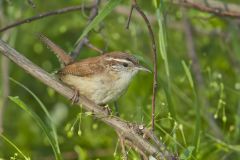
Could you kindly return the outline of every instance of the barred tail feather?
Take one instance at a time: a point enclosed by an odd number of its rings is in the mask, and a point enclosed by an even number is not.
[[[61,48],[45,36],[41,34],[38,35],[38,36],[41,41],[53,52],[54,52],[57,57],[58,58],[60,63],[65,66],[72,63],[74,61],[72,57],[69,55]]]

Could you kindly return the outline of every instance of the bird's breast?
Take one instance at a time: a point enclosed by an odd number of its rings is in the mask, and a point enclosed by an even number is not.
[[[65,75],[60,78],[63,82],[79,90],[80,94],[84,95],[98,104],[105,104],[109,102],[113,101],[120,97],[126,90],[130,82],[132,77],[127,75],[118,74],[114,74],[108,73],[109,74],[96,75],[87,77],[83,77],[72,75]]]

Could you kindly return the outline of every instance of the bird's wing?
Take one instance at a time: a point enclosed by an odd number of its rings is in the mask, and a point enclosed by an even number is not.
[[[99,59],[94,57],[95,58],[89,58],[82,61],[71,64],[66,66],[59,71],[58,72],[59,75],[67,75],[69,74],[83,77],[84,76],[91,76],[92,74],[96,74],[96,70],[98,74],[104,70],[104,68]]]

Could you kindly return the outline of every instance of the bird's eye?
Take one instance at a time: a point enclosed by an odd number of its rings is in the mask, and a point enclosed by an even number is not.
[[[125,67],[128,67],[128,63],[123,63],[124,68]]]

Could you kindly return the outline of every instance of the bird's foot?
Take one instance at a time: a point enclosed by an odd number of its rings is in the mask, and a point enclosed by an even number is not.
[[[113,113],[111,109],[108,105],[104,105],[103,107],[105,111],[106,110],[108,115],[112,115],[112,113]]]
[[[71,100],[71,104],[74,104],[79,102],[79,95],[80,97],[79,92],[77,89],[74,89],[74,94],[72,98],[69,100]]]

